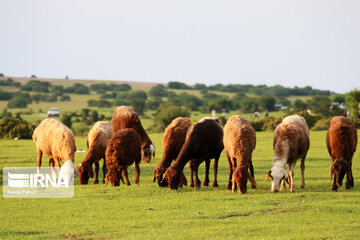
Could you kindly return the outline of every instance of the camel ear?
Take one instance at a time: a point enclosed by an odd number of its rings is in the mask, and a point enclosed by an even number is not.
[[[266,182],[271,176],[271,170],[269,170],[268,175],[267,173],[266,177],[264,181]]]
[[[248,178],[250,182],[253,186],[257,186],[257,184],[254,178],[248,173]]]

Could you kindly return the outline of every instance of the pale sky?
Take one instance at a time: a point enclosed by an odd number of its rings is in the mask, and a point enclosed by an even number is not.
[[[344,93],[360,86],[360,0],[246,0],[116,0],[112,1],[74,0],[0,0],[0,72],[8,76],[29,76],[33,74],[39,77],[62,78],[67,75],[71,78],[160,82],[179,81],[190,84],[203,83],[210,85],[218,83],[227,84],[265,84],[269,86],[279,84],[289,87],[309,85],[316,88]]]

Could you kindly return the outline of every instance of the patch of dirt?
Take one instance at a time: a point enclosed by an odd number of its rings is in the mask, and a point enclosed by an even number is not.
[[[59,236],[66,239],[76,239],[80,236],[72,234],[71,234],[63,234]]]

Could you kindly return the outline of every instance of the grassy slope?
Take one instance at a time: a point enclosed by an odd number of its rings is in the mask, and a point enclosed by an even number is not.
[[[156,159],[149,164],[141,164],[140,185],[136,185],[104,188],[104,184],[83,186],[79,185],[76,177],[75,195],[73,199],[0,199],[1,210],[0,239],[52,239],[70,237],[82,239],[212,239],[356,239],[360,236],[360,185],[359,181],[360,171],[360,147],[354,157],[353,172],[355,179],[355,188],[347,191],[343,186],[338,193],[332,193],[329,173],[330,161],[325,145],[325,132],[311,132],[311,146],[306,163],[305,179],[306,183],[305,190],[298,188],[296,193],[289,193],[288,189],[283,193],[274,194],[270,192],[270,182],[262,182],[271,165],[272,153],[272,133],[260,131],[257,135],[257,146],[253,155],[256,179],[258,183],[258,189],[250,189],[246,195],[234,194],[226,190],[228,175],[228,167],[224,151],[219,162],[219,188],[203,187],[198,192],[188,187],[175,191],[160,187],[152,183],[152,172],[156,164],[160,162],[163,150],[161,146],[162,134],[151,134],[150,136],[156,146],[157,154]],[[0,140],[0,167],[11,166],[35,166],[36,156],[34,143],[30,140]],[[77,149],[86,149],[86,141],[84,137],[76,137]],[[295,185],[300,186],[300,170],[298,165],[295,170]],[[76,165],[84,158],[85,153],[76,153]],[[132,165],[129,169],[130,181],[134,184],[134,169]],[[200,168],[201,180],[204,176],[204,163]],[[188,166],[184,173],[189,176]],[[47,166],[47,157],[42,162]]]

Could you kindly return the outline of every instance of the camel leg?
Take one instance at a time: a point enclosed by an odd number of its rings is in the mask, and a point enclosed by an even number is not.
[[[305,166],[305,162],[304,164],[305,160],[305,155],[301,160],[301,166],[300,164],[301,170],[301,188],[303,188],[304,190],[305,184],[304,176]]]
[[[192,187],[194,187],[194,182],[193,177],[194,169],[193,164],[194,166],[193,160],[190,160],[189,164],[190,170],[190,187],[194,188]]]
[[[140,172],[139,164],[135,163],[135,168],[136,176],[135,183],[138,184],[139,184],[139,180]]]
[[[294,179],[294,172],[295,162],[294,162],[290,165],[289,169],[290,167],[289,171],[290,183],[290,190],[291,192],[295,192]]]
[[[106,163],[105,156],[104,158],[104,162],[102,167],[103,175],[103,183],[105,183],[106,174],[107,172]]]
[[[43,151],[39,150],[37,152],[37,174],[41,173],[40,172],[40,168],[42,163],[42,152]]]
[[[95,173],[95,177],[94,184],[98,184],[99,180],[98,181],[99,166],[99,162],[95,162],[94,167]]]
[[[203,186],[209,186],[209,173],[210,163],[210,159],[206,159],[208,160],[205,160],[206,166],[205,173],[205,177],[204,181]]]
[[[250,161],[249,168],[251,177],[255,180],[254,174],[254,170],[251,158]],[[252,185],[253,190],[255,188],[257,187],[254,185]]]
[[[228,183],[227,190],[231,190],[232,188],[232,184],[231,179],[232,181],[233,168],[231,159],[228,153],[226,154],[227,156],[229,167],[229,179]]]
[[[127,168],[124,168],[123,171],[124,177],[125,175],[125,180],[127,185],[131,185],[129,181]]]
[[[214,178],[212,186],[214,187],[218,187],[217,178],[218,165],[218,161],[220,156],[217,156],[214,161]]]

